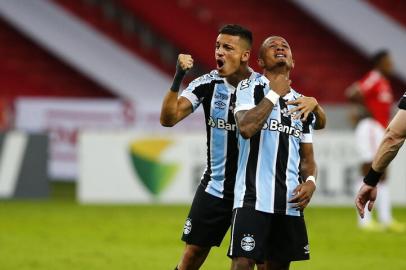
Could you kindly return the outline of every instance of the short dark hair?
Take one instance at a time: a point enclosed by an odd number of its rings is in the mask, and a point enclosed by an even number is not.
[[[253,39],[252,32],[249,30],[239,25],[235,24],[227,24],[220,28],[219,32],[217,33],[222,34],[226,34],[234,36],[238,36],[247,41],[250,48],[252,45]]]
[[[382,59],[387,56],[389,55],[389,51],[385,49],[382,49],[375,53],[371,58],[371,63],[373,67],[374,67],[378,66]]]

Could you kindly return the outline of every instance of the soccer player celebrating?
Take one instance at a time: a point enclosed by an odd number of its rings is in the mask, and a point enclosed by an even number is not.
[[[228,254],[232,259],[232,270],[253,269],[255,263],[267,262],[268,268],[275,270],[289,269],[290,261],[309,259],[309,247],[303,213],[304,208],[308,205],[315,189],[316,165],[313,155],[312,138],[312,126],[315,122],[314,115],[310,114],[305,121],[296,117],[292,103],[302,96],[290,87],[289,75],[294,65],[290,46],[284,38],[272,35],[264,41],[260,49],[259,64],[264,70],[264,75],[242,81],[237,88],[235,115],[238,129],[239,160],[234,195],[234,204],[231,241]]]
[[[373,160],[372,165],[369,170],[364,179],[364,183],[361,187],[356,197],[355,203],[358,211],[361,218],[363,218],[365,214],[365,207],[368,202],[368,210],[371,211],[377,197],[377,185],[385,170],[397,154],[399,149],[403,144],[406,138],[406,92],[398,105],[399,110],[390,123],[385,132],[384,137]]]
[[[195,110],[202,103],[206,119],[207,141],[207,166],[195,195],[193,202],[184,227],[182,240],[186,242],[186,246],[182,258],[176,269],[182,270],[187,269],[199,269],[205,260],[212,246],[219,246],[230,225],[232,210],[233,191],[235,180],[235,174],[237,162],[237,156],[235,128],[235,122],[232,112],[233,105],[235,101],[235,88],[242,79],[258,76],[248,67],[248,63],[252,41],[252,32],[238,25],[227,25],[220,29],[216,42],[215,57],[217,64],[217,69],[194,80],[189,85],[178,99],[178,92],[183,78],[187,70],[193,67],[193,58],[189,55],[179,55],[177,69],[172,86],[164,99],[161,114],[161,124],[165,126],[172,126],[186,117]]]
[[[202,103],[205,115],[207,136],[207,164],[184,226],[182,239],[186,244],[181,260],[176,269],[182,270],[189,269],[199,269],[207,257],[211,247],[220,245],[230,225],[232,212],[234,188],[238,154],[236,130],[233,110],[235,103],[235,89],[240,81],[247,78],[253,79],[261,74],[254,72],[248,67],[248,63],[252,41],[252,35],[250,31],[238,25],[227,25],[220,29],[216,42],[215,55],[217,66],[215,70],[196,79],[178,96],[179,89],[185,73],[193,66],[193,60],[190,55],[180,54],[178,58],[177,69],[172,85],[164,99],[161,112],[161,124],[165,126],[173,126],[193,112]],[[305,115],[314,110],[317,114],[319,122],[318,128],[324,128],[325,122],[325,115],[315,99],[311,97],[303,97],[297,101],[296,107],[301,114]]]
[[[365,176],[371,166],[372,161],[377,149],[379,143],[383,137],[390,118],[390,112],[393,99],[392,91],[388,77],[393,73],[393,66],[391,58],[389,54],[385,49],[375,54],[372,58],[373,69],[369,72],[359,81],[350,86],[347,90],[347,95],[350,100],[364,106],[367,112],[366,116],[358,122],[355,129],[356,139],[356,145],[361,158],[361,168],[362,176]],[[377,231],[387,229],[394,231],[404,231],[404,226],[392,218],[391,205],[389,188],[385,179],[380,182],[379,189],[381,195],[377,204],[378,214],[378,219],[380,223],[376,223],[373,219],[371,213],[367,212],[363,219],[357,219],[361,229]]]

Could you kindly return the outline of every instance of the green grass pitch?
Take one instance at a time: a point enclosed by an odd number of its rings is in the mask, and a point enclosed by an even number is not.
[[[148,206],[87,206],[79,205],[71,198],[59,196],[46,201],[0,201],[0,269],[32,270],[37,269],[67,270],[94,269],[100,270],[125,269],[153,270],[174,269],[183,249],[183,243],[180,238],[184,220],[189,206],[164,206],[160,205]],[[356,227],[355,210],[351,208],[328,208],[312,207],[305,211],[309,232],[311,251],[311,260],[306,262],[293,263],[290,269],[307,270],[326,270],[358,269],[379,270],[406,269],[406,233],[400,234],[386,232],[380,233],[368,233],[359,231]],[[228,234],[221,247],[213,249],[202,269],[219,270],[229,269],[230,261],[226,256],[229,236]],[[401,222],[406,222],[406,208],[395,208],[395,215]]]

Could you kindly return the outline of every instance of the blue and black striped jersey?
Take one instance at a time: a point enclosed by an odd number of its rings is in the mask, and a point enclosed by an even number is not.
[[[192,104],[194,112],[201,103],[203,106],[206,122],[207,142],[207,161],[206,168],[202,177],[201,183],[205,188],[206,192],[220,198],[223,198],[232,200],[233,196],[238,155],[236,129],[235,120],[233,115],[233,111],[235,103],[235,88],[226,81],[226,79],[219,76],[217,70],[213,71],[198,78],[191,82],[187,88],[182,92],[181,96],[187,98]],[[259,76],[259,74],[253,72],[251,77]]]
[[[299,169],[300,159],[299,151],[301,143],[312,143],[312,130],[315,120],[314,114],[310,114],[306,122],[294,119],[286,113],[294,106],[285,104],[287,101],[299,98],[300,94],[292,89],[288,94],[280,98],[278,103],[273,108],[261,131],[249,139],[245,139],[238,134],[239,158],[235,189],[234,208],[247,207],[252,207],[259,211],[296,216],[303,214],[290,206],[288,200],[293,196],[292,192],[301,181]],[[237,89],[235,113],[239,111],[248,110],[256,106],[269,91],[269,81],[266,77],[262,76],[252,80],[245,80],[240,83]]]

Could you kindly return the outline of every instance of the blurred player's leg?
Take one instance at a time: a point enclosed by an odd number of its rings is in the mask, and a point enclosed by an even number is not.
[[[394,232],[403,232],[405,229],[404,225],[400,223],[393,219],[392,212],[392,207],[389,188],[387,181],[386,180],[379,183],[378,188],[379,195],[377,198],[377,205],[376,203],[378,217],[378,221],[387,229]]]
[[[391,203],[390,198],[389,190],[386,181],[385,182],[381,182],[378,186],[379,197],[377,198],[377,202],[376,206],[378,212],[377,213],[378,219],[381,224],[385,226],[388,226],[392,221]]]

